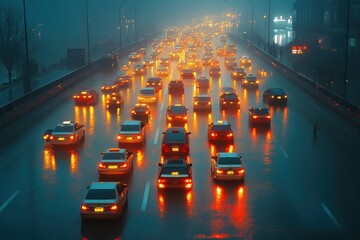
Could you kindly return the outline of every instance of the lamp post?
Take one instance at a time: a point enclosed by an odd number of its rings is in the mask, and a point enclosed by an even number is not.
[[[135,39],[137,42],[138,38],[138,26],[137,22],[138,24],[137,14],[137,10],[138,4],[142,1],[144,0],[138,0],[137,2],[136,0],[135,7]]]
[[[350,0],[347,0],[347,9],[346,26],[346,34],[345,55],[345,59],[344,76],[344,91],[343,96],[346,100],[347,91],[348,77],[348,57],[349,39],[349,22],[350,4]]]
[[[268,30],[267,44],[267,48],[269,52],[270,37],[270,26],[271,28],[270,24],[271,14],[270,16],[271,7],[270,9],[271,3],[271,2],[272,1],[268,0],[268,27],[267,32]]]
[[[122,46],[122,13],[121,15],[122,9],[122,5],[127,1],[125,0],[124,0],[120,2],[119,5],[119,47],[121,50]]]
[[[88,65],[91,66],[90,48],[89,32],[89,24],[88,9],[88,0],[86,0],[86,19],[87,35],[87,45],[88,61]]]
[[[264,20],[264,42],[266,43],[267,42],[266,35],[267,35],[266,32],[266,20],[267,16],[265,15],[263,16]]]
[[[26,93],[30,92],[31,88],[30,81],[29,60],[28,41],[27,29],[26,14],[26,2],[27,1],[23,0],[23,4],[24,20],[24,31],[26,55],[26,64],[24,78],[23,82],[24,88],[24,93]]]

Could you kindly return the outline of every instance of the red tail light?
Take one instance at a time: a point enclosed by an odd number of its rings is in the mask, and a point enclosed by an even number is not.
[[[119,140],[123,139],[122,138],[122,136],[118,135],[117,138]]]
[[[86,211],[90,210],[90,207],[87,206],[83,204],[81,206],[81,210]]]
[[[162,144],[162,150],[165,152],[170,152],[170,148],[165,144]]]
[[[98,165],[99,168],[105,168],[106,166],[104,164],[100,163]]]
[[[161,188],[165,188],[165,181],[166,183],[165,179],[158,179],[158,187]]]
[[[54,140],[54,136],[50,136],[49,138],[50,140]]]
[[[136,135],[136,139],[139,139],[137,140],[141,139],[141,137],[139,134],[137,137]]]
[[[266,118],[270,119],[272,117],[270,116],[266,116]]]
[[[256,116],[253,116],[254,119],[258,118],[258,116],[254,115]]]
[[[188,144],[184,144],[181,148],[182,153],[183,152],[187,152],[189,149],[189,148]]]
[[[216,171],[217,174],[223,174],[224,172],[224,170],[218,169]]]
[[[212,132],[211,135],[213,137],[217,136],[216,135],[216,134]]]
[[[229,133],[228,135],[227,133],[227,137],[232,137],[233,135],[233,133]]]
[[[238,174],[243,174],[245,171],[245,169],[240,169],[239,171],[238,169]]]
[[[72,135],[68,138],[70,138],[70,140],[74,140],[75,139],[74,135]]]
[[[113,205],[108,208],[110,211],[114,211],[118,210],[118,206],[117,205]]]
[[[126,168],[127,167],[127,163],[125,163],[119,166],[122,168]]]

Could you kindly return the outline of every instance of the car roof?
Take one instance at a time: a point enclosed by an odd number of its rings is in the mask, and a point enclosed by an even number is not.
[[[198,94],[200,95],[195,95],[194,98],[211,98],[209,95],[205,94]]]
[[[166,133],[178,133],[176,132],[181,133],[186,133],[186,131],[184,127],[169,127],[168,129],[167,127]]]
[[[108,150],[107,148],[105,152],[108,153],[115,153],[113,152],[120,153],[126,153],[126,149],[120,148],[109,148]]]
[[[150,79],[149,77],[147,81],[161,81],[161,78],[159,77],[150,77]]]
[[[213,125],[230,125],[230,123],[226,120],[219,120],[217,121],[213,121]]]
[[[142,90],[151,90],[155,91],[154,87],[146,87],[141,89],[140,88],[140,92]]]
[[[239,154],[232,152],[221,152],[217,153],[219,157],[240,157]]]
[[[117,184],[119,183],[117,182],[92,182],[90,186],[89,185],[89,189],[116,189]]]
[[[75,122],[73,121],[63,121],[63,122],[58,124],[57,126],[74,126],[75,124]]]

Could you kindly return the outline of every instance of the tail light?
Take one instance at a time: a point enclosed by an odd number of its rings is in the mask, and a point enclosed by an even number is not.
[[[229,133],[228,135],[227,133],[227,137],[232,137],[233,135],[233,133]]]
[[[211,105],[211,102],[209,100],[208,105]]]
[[[253,119],[255,119],[259,117],[255,115],[254,117],[253,115]]]
[[[104,164],[100,163],[98,165],[99,168],[105,168],[106,166]]]
[[[185,184],[186,182],[185,188],[188,188],[186,189],[191,188],[192,188],[192,180],[190,178],[186,178],[188,179],[185,179]]]
[[[149,114],[149,111],[146,111],[145,114]]]
[[[238,169],[238,174],[244,174],[245,173],[245,169],[243,168],[239,170]]]
[[[165,152],[170,152],[170,148],[165,144],[162,144],[162,150]]]
[[[223,104],[226,104],[226,101],[223,101]]]
[[[54,140],[54,136],[51,135],[49,138],[50,140]]]
[[[86,211],[90,210],[90,207],[87,206],[83,204],[81,206],[81,210]]]
[[[187,116],[182,117],[186,120],[187,120]]]
[[[109,209],[107,210],[114,211],[118,210],[118,206],[117,205],[113,205],[107,208]]]
[[[197,100],[196,102],[194,102],[195,105],[199,105],[198,104]]]
[[[270,119],[272,117],[270,116],[266,116],[266,118]]]
[[[132,110],[131,112],[132,114],[136,114],[136,111]]]
[[[240,105],[240,101],[238,101],[239,106]]]
[[[110,103],[109,99],[108,101],[107,99],[106,103]]]
[[[287,95],[285,95],[284,98],[287,98]]]
[[[216,171],[217,174],[223,174],[224,172],[224,170],[218,169]]]
[[[69,138],[70,140],[74,140],[75,139],[74,135],[71,135]]]
[[[118,140],[121,140],[123,137],[119,135],[117,137]]]
[[[271,96],[272,100],[275,96]]]
[[[187,152],[189,149],[189,148],[188,144],[184,144],[181,148],[182,153],[183,152]]]
[[[165,188],[165,184],[166,180],[164,179],[158,179],[158,187],[161,188]]]
[[[139,139],[137,140],[141,139],[141,137],[139,134],[137,137],[136,135],[136,139]]]
[[[215,137],[216,135],[216,134],[212,132],[211,135],[211,137]]]
[[[172,120],[172,117],[168,116],[167,118],[168,120]]]
[[[73,98],[77,98],[77,96],[73,96]]]
[[[122,168],[126,168],[127,167],[127,163],[125,163],[119,166]]]

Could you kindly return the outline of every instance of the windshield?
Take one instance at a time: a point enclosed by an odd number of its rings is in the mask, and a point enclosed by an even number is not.
[[[104,154],[102,159],[104,160],[115,159],[125,159],[125,154],[123,153],[106,153]]]
[[[218,164],[223,165],[229,165],[231,164],[236,165],[241,164],[241,162],[240,158],[236,157],[226,157],[222,158],[219,158],[218,160]]]
[[[116,199],[116,194],[114,189],[90,189],[87,194],[86,197],[87,200],[101,200]]]
[[[122,125],[121,130],[122,131],[138,131],[140,130],[138,125]]]
[[[219,131],[231,131],[231,129],[230,125],[213,125],[212,130]]]
[[[152,89],[141,89],[140,92],[142,94],[149,95],[153,95],[154,94],[154,90]]]
[[[73,132],[73,126],[59,126],[55,127],[55,128],[53,132]]]

